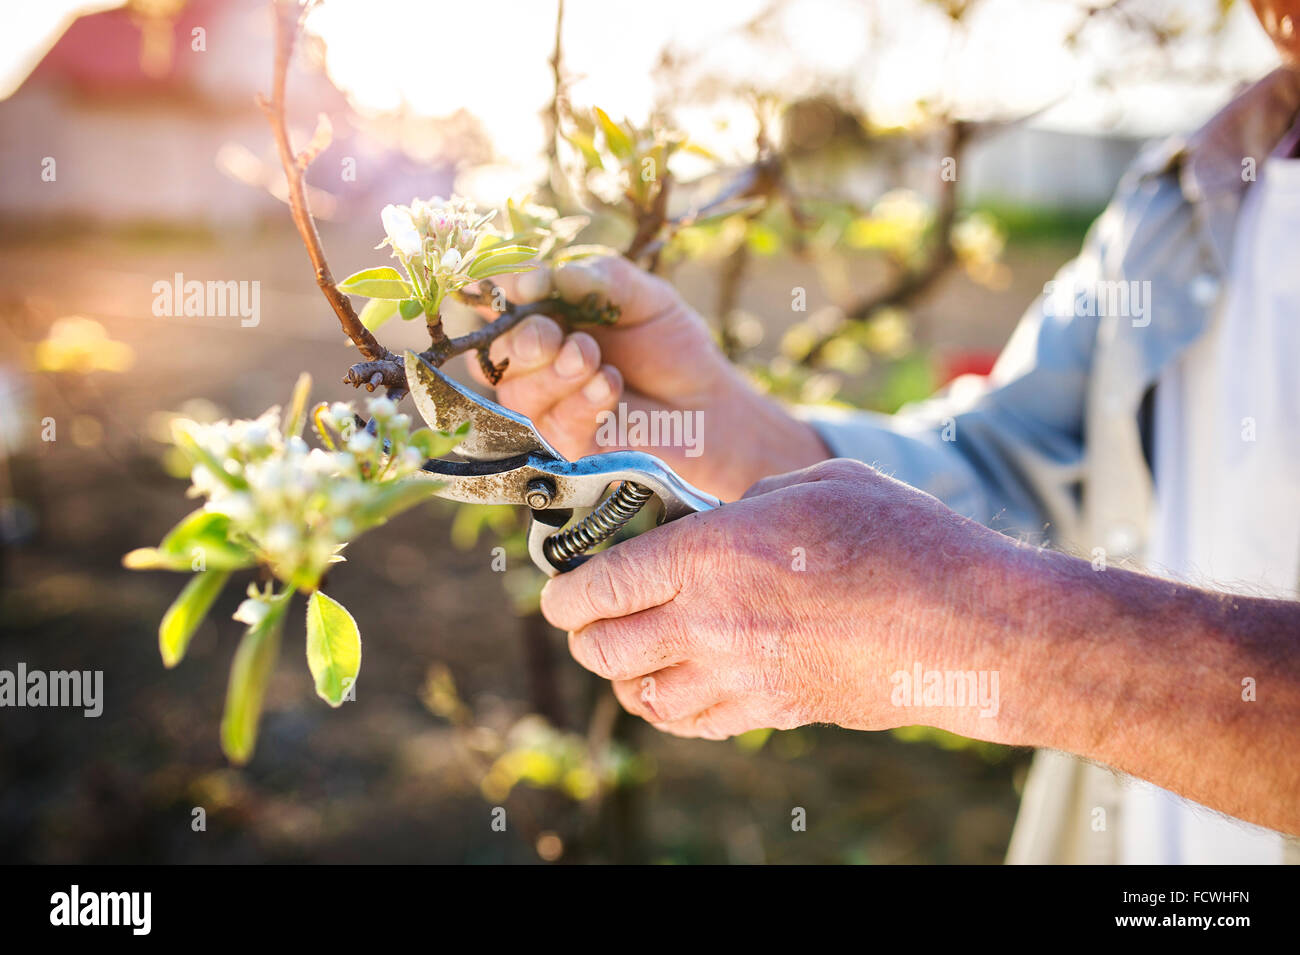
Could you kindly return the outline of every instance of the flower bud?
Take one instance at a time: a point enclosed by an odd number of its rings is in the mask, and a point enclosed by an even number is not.
[[[392,417],[396,412],[396,403],[389,398],[384,396],[371,398],[368,402],[367,407],[370,415],[377,420],[382,421],[386,421]]]
[[[349,438],[347,445],[347,450],[355,455],[365,456],[372,452],[377,442],[375,436],[365,431],[359,431]]]
[[[250,627],[254,627],[261,623],[270,611],[270,605],[261,599],[251,597],[241,602],[233,616],[234,620],[246,624]]]
[[[421,238],[410,209],[389,204],[381,212],[381,221],[394,250],[409,257],[419,255],[421,250]]]

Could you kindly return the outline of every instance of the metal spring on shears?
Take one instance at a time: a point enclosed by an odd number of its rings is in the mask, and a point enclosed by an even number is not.
[[[589,515],[574,525],[547,538],[544,544],[545,553],[557,566],[564,564],[612,536],[641,510],[654,494],[649,487],[625,480],[617,490],[608,497]]]

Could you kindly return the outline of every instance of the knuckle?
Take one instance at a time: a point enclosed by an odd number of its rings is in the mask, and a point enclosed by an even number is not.
[[[628,713],[638,716],[644,715],[642,709],[637,685],[634,681],[622,680],[614,680],[611,685],[615,696],[619,703]]]
[[[651,722],[660,722],[672,719],[672,707],[667,706],[658,683],[658,677],[646,677],[639,680],[629,681],[628,685],[631,689],[633,700],[629,711],[641,716]]]
[[[635,574],[628,558],[616,548],[599,555],[591,564],[591,572],[585,592],[588,608],[599,618],[623,616],[632,605],[635,598]]]
[[[771,475],[761,478],[752,484],[745,494],[745,498],[760,496],[785,485],[781,475]]]
[[[875,473],[871,467],[858,460],[846,458],[834,458],[818,463],[812,470],[819,480],[860,480]]]
[[[601,663],[611,680],[636,680],[644,674],[646,667],[639,664],[629,651],[630,645],[627,635],[616,631],[605,636],[600,645]]]
[[[572,656],[582,666],[601,677],[612,680],[621,678],[611,664],[611,657],[606,629],[593,625],[570,635],[570,648]]]
[[[700,737],[711,740],[725,740],[732,734],[725,729],[718,718],[718,707],[712,707],[696,715],[692,720],[694,730]]]
[[[688,687],[684,685],[682,680],[673,678],[668,671],[662,671],[631,682],[636,691],[636,704],[650,722],[672,722],[690,715]]]

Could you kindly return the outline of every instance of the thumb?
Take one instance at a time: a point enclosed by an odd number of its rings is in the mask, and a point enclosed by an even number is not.
[[[561,297],[570,303],[579,304],[592,294],[619,307],[620,311],[619,325],[637,325],[664,314],[682,304],[677,292],[668,282],[641,269],[621,256],[610,254],[569,260],[558,267],[554,274],[554,287]]]

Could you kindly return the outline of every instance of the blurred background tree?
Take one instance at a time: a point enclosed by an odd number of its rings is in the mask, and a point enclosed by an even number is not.
[[[280,204],[286,185],[252,96],[269,85],[272,34],[263,0],[33,5],[5,40],[0,81],[5,360],[3,647],[35,667],[104,667],[113,704],[93,727],[55,714],[23,714],[0,725],[0,859],[343,859],[753,861],[996,861],[1004,850],[1026,755],[916,728],[878,737],[813,727],[710,745],[640,732],[601,683],[577,669],[535,609],[540,577],[523,556],[520,512],[437,504],[381,541],[361,541],[340,597],[373,618],[360,697],[337,713],[317,713],[299,661],[282,664],[271,684],[262,752],[238,774],[222,765],[213,730],[235,627],[208,623],[192,642],[196,664],[162,678],[151,637],[168,585],[125,577],[116,563],[121,551],[156,539],[183,512],[161,441],[171,416],[253,415],[281,395],[300,366],[327,383],[348,363]],[[295,140],[305,143],[317,112],[329,114],[336,135],[314,164],[308,191],[338,273],[372,264],[378,208],[413,197],[463,192],[490,209],[517,195],[588,222],[572,241],[608,243],[671,278],[757,384],[788,400],[895,410],[964,374],[984,374],[1016,317],[1073,249],[1143,140],[1193,125],[1240,81],[1263,73],[1273,56],[1240,3],[1054,0],[749,0],[732,4],[454,3],[329,0],[313,10],[289,86]],[[262,324],[151,316],[149,287],[172,274],[263,282]],[[470,306],[448,306],[452,333],[481,321]],[[421,345],[421,329],[393,322],[394,346]],[[192,807],[208,808],[209,838],[189,829]],[[507,834],[489,827],[492,806],[507,808]],[[808,832],[790,829],[793,806],[808,808]],[[37,425],[49,417],[62,429],[51,442]]]

